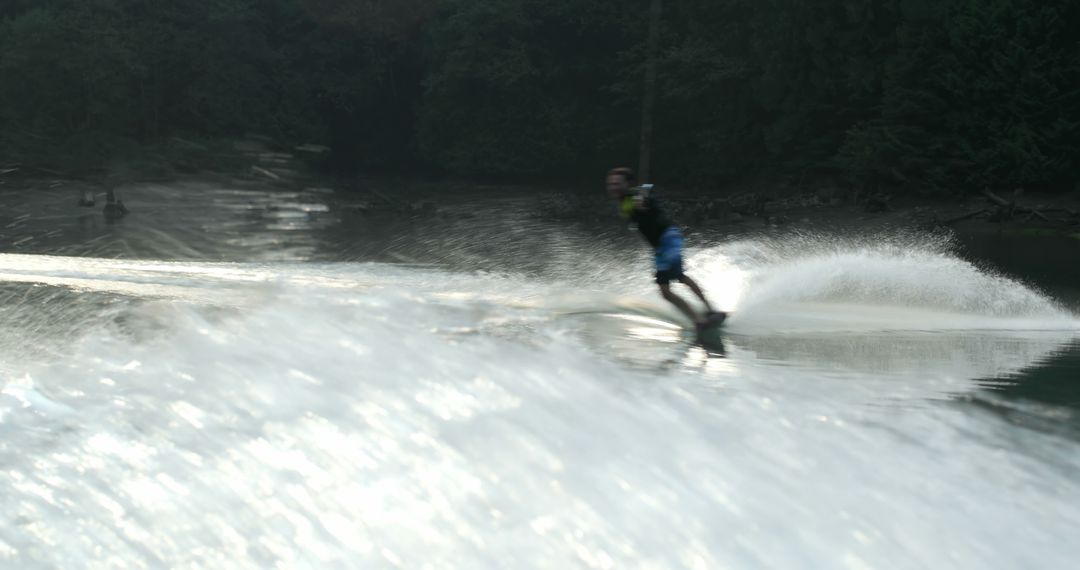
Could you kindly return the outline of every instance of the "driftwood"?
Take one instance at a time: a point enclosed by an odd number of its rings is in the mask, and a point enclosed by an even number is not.
[[[381,192],[373,188],[367,190],[373,195],[378,198],[385,203],[391,205],[397,205],[398,201],[390,198]]]
[[[62,172],[52,169],[40,166],[27,167],[35,169],[34,170],[57,176],[63,176]]]
[[[1047,217],[1043,214],[1037,210],[1032,209],[1029,213],[1027,220],[1030,220],[1031,217],[1037,217],[1047,222],[1051,222],[1050,218]]]
[[[210,150],[206,146],[183,138],[173,136],[172,140],[181,144],[198,150],[206,151]]]
[[[96,203],[96,196],[93,191],[88,189],[82,190],[80,199],[78,203],[79,207],[94,207]]]
[[[111,188],[106,191],[106,204],[103,209],[103,213],[107,220],[115,220],[125,216],[130,212],[116,194],[115,190]]]
[[[259,174],[268,178],[275,180],[280,180],[281,176],[264,168],[257,166],[252,165],[251,170],[254,174]]]
[[[996,205],[1001,209],[1001,222],[1011,218],[1017,213],[1028,214],[1028,221],[1032,217],[1037,217],[1046,222],[1051,223],[1055,221],[1048,217],[1038,209],[1025,207],[1018,205],[1015,201],[1011,202],[997,195],[987,188],[982,191],[983,196]],[[1065,222],[1061,220],[1055,220],[1064,224]]]
[[[980,209],[968,213],[945,220],[939,221],[936,224],[943,226],[947,226],[981,216],[982,215],[991,213],[986,209]]]

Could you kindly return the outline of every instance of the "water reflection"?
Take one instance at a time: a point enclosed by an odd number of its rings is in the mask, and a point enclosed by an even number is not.
[[[273,294],[276,287],[353,290],[402,287],[428,306],[470,306],[465,315],[484,314],[482,323],[462,319],[451,328],[459,334],[491,334],[532,340],[549,326],[566,328],[597,354],[637,369],[693,372],[716,381],[741,375],[768,378],[791,368],[861,386],[858,392],[875,397],[934,398],[1009,384],[1069,348],[1076,322],[1035,291],[982,272],[939,251],[919,254],[920,244],[898,241],[896,251],[850,244],[847,250],[802,237],[740,242],[693,250],[690,262],[720,304],[741,304],[728,332],[703,346],[692,341],[663,305],[640,299],[652,294],[647,257],[636,239],[617,224],[546,220],[536,214],[534,200],[494,193],[441,200],[422,217],[370,211],[367,194],[343,194],[322,187],[284,191],[241,181],[139,185],[123,192],[131,214],[109,226],[98,213],[76,208],[68,188],[36,188],[33,193],[5,194],[0,236],[7,251],[51,255],[5,256],[0,271],[2,280],[107,295],[106,299],[165,299],[223,307],[242,307]],[[406,262],[418,272],[394,275],[385,268],[368,273],[356,261]],[[874,302],[898,298],[928,307],[877,307]],[[192,263],[110,261],[102,258],[191,259]],[[1066,329],[1060,333],[1009,332],[1014,329],[1035,330],[1044,325]],[[714,238],[700,233],[694,243],[711,243]],[[993,312],[1022,315],[1007,322]],[[311,261],[344,261],[341,265],[315,265]],[[214,264],[208,259],[242,262]],[[819,302],[803,302],[808,294]]]
[[[845,389],[834,392],[852,399],[853,404],[896,400],[917,401],[953,398],[987,389],[1006,393],[1029,378],[1058,377],[1077,371],[1067,361],[1076,358],[1077,332],[981,331],[892,332],[772,334],[720,334],[705,344],[695,340],[690,333],[668,322],[634,315],[600,314],[565,318],[586,346],[636,369],[665,373],[679,370],[699,374],[728,388],[735,377],[740,382],[783,382],[790,372],[811,373],[819,383],[815,389],[828,390],[820,383],[843,382]],[[1070,400],[1065,398],[1054,400],[1061,404]]]
[[[294,191],[262,187],[249,181],[236,180],[227,182],[182,182],[166,184],[142,184],[123,189],[123,203],[129,213],[120,217],[78,207],[72,189],[65,185],[49,188],[28,188],[23,192],[5,194],[0,212],[0,225],[7,227],[0,237],[4,250],[11,252],[92,257],[115,257],[169,259],[305,260],[316,256],[327,247],[320,232],[340,223],[340,216],[327,205],[333,195],[316,188]]]

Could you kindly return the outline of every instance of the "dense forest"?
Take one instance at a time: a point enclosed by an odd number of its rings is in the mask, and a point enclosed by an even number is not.
[[[255,132],[285,142],[326,144],[334,149],[334,167],[357,171],[521,180],[565,180],[595,175],[610,165],[637,161],[651,0],[1,0],[0,5],[0,163],[37,164],[67,171],[91,168],[175,137],[206,141]],[[667,0],[660,15],[653,171],[662,181],[713,187],[765,174],[796,180],[831,180],[860,187],[956,192],[983,187],[1077,190],[1080,168],[1080,4],[1076,0]]]

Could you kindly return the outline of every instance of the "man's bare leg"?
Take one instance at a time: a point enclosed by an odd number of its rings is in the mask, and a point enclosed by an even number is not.
[[[715,312],[702,290],[695,281],[688,276],[684,274],[680,280],[683,284],[687,285],[692,291],[704,304],[708,312],[711,313]]]
[[[671,291],[670,284],[661,284],[660,288],[663,298],[675,306],[697,326],[702,326],[705,322],[704,318],[698,315],[683,298]]]

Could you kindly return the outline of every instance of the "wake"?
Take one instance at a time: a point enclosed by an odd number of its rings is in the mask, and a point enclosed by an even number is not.
[[[733,313],[728,330],[750,334],[804,331],[808,332],[1014,330],[1019,331],[1080,331],[1080,320],[1056,301],[1035,288],[957,257],[947,241],[912,237],[866,242],[810,237],[780,241],[760,240],[739,242],[697,253],[690,259],[694,273],[702,275],[709,291],[715,293],[721,307]]]
[[[689,272],[701,282],[717,307],[732,314],[725,329],[731,333],[751,335],[895,331],[1080,331],[1080,320],[1052,298],[1033,287],[959,258],[945,239],[905,236],[862,240],[795,236],[782,239],[755,239],[692,252],[688,259]],[[585,291],[571,283],[510,275],[452,273],[438,268],[368,263],[230,263],[124,260],[0,254],[0,282],[34,284],[80,292],[106,293],[135,298],[168,299],[241,308],[256,305],[286,290],[303,294],[335,291],[354,296],[385,288],[404,291],[420,303],[483,306],[485,311],[510,313],[530,311],[553,317],[602,314],[646,319],[662,327],[686,327],[690,324],[643,280],[633,280],[635,268],[608,264],[590,278],[594,282],[637,285],[617,291]]]

